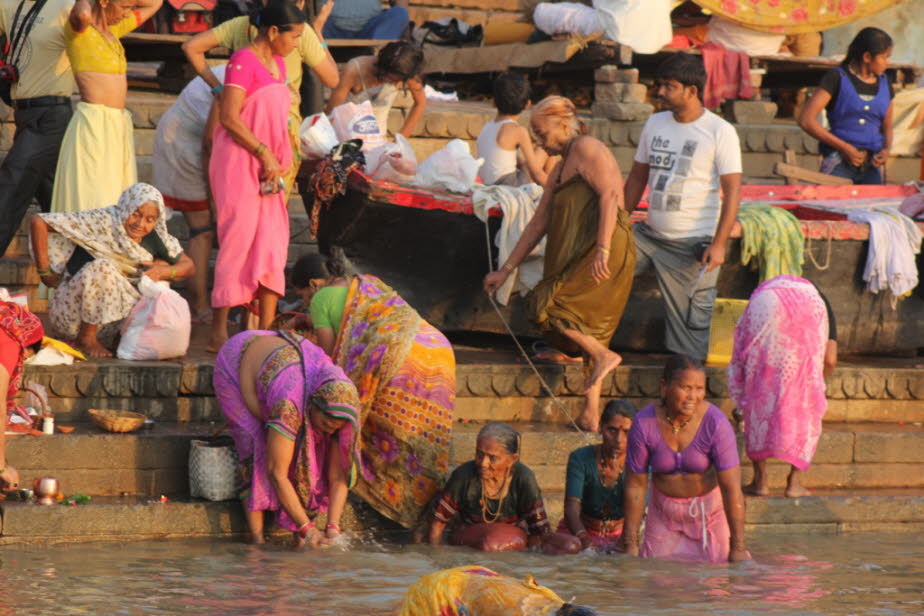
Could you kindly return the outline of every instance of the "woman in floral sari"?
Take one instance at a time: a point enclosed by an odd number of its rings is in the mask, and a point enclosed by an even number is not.
[[[293,284],[310,302],[311,320],[321,346],[356,384],[360,398],[363,471],[353,491],[383,515],[406,527],[414,526],[425,507],[437,493],[447,470],[455,396],[455,361],[451,345],[439,331],[429,324],[391,288],[375,277],[367,275],[345,276],[342,262],[310,254],[298,261],[294,269]]]
[[[294,533],[296,545],[321,546],[340,533],[339,521],[346,501],[351,465],[356,461],[358,398],[355,387],[319,347],[294,334],[255,330],[236,335],[223,346],[216,360],[213,385],[231,431],[239,457],[243,482],[242,497],[252,542],[263,543],[264,511],[281,511],[277,522]],[[314,527],[313,518],[327,511],[327,527],[323,533]]]

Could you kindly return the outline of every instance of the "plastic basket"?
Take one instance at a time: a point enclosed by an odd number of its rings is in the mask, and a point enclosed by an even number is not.
[[[709,348],[707,358],[707,364],[727,365],[731,359],[734,342],[734,331],[737,323],[747,306],[749,300],[717,298],[712,315],[710,326]]]

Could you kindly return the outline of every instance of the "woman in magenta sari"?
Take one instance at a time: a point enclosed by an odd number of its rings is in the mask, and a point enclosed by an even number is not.
[[[705,370],[699,361],[684,355],[674,355],[666,362],[661,383],[661,401],[647,407],[637,414],[629,432],[626,465],[623,542],[627,553],[644,557],[711,562],[735,562],[749,559],[744,537],[745,505],[740,483],[740,462],[733,428],[721,410],[705,401]],[[651,470],[651,493],[648,505],[644,542],[640,545],[639,534]]]
[[[339,521],[346,501],[351,466],[358,461],[358,435],[359,399],[355,386],[318,346],[294,334],[256,330],[241,333],[228,340],[217,356],[213,379],[214,389],[229,426],[239,458],[243,483],[241,494],[252,542],[264,543],[264,511],[279,512],[278,524],[293,532],[296,545],[322,546],[340,533]],[[325,531],[314,528],[313,521],[317,514],[328,512]]]
[[[837,359],[836,324],[829,303],[810,281],[792,276],[778,276],[762,283],[755,291],[735,329],[733,355],[728,370],[729,393],[744,415],[746,452],[754,467],[753,481],[744,488],[745,493],[766,497],[769,493],[766,465],[767,458],[781,459],[791,465],[785,492],[786,497],[806,496],[810,492],[802,485],[801,474],[809,467],[821,434],[823,417],[827,408],[825,378],[835,367]]]
[[[288,112],[290,101],[283,57],[296,48],[305,25],[306,15],[289,0],[271,0],[251,18],[259,33],[251,45],[235,52],[230,58],[221,97],[220,124],[214,135],[209,175],[216,208],[219,245],[212,295],[213,318],[209,347],[215,353],[228,338],[228,315],[231,307],[245,305],[258,312],[260,329],[269,329],[275,315],[278,299],[285,291],[285,269],[289,239],[289,228],[286,198],[280,179],[291,164],[292,153],[288,130]]]

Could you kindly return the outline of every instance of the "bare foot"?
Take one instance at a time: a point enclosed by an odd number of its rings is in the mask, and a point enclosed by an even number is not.
[[[220,337],[211,336],[208,344],[206,347],[206,351],[210,353],[218,353],[221,349],[228,339],[228,336]]]
[[[605,376],[616,368],[620,364],[622,360],[621,356],[611,351],[606,351],[605,355],[599,358],[594,357],[593,364],[593,370],[591,374],[585,382],[585,393],[586,393],[601,382]]]
[[[747,495],[763,497],[769,496],[769,488],[760,486],[762,487],[757,486],[753,481],[742,488],[742,492]]]
[[[796,486],[787,487],[783,495],[788,498],[797,498],[806,496],[810,496],[812,494],[810,490],[800,485]]]
[[[258,534],[248,533],[248,538],[246,542],[252,545],[261,545],[267,543],[262,533]]]
[[[102,345],[97,338],[93,337],[94,338],[80,339],[77,340],[77,344],[80,349],[92,357],[101,358],[106,358],[113,357],[113,353]]]
[[[583,361],[581,357],[573,357],[554,349],[548,349],[536,353],[532,356],[533,361],[543,362],[566,363],[580,363]]]

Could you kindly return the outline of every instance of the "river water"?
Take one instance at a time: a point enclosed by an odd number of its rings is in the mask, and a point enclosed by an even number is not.
[[[589,554],[556,558],[539,554],[483,554],[461,548],[386,545],[356,542],[350,551],[336,548],[318,552],[293,552],[281,546],[253,547],[230,542],[170,541],[47,547],[9,546],[0,549],[0,614],[91,614],[211,614],[392,615],[406,588],[421,575],[443,568],[476,563],[518,578],[530,573],[564,598],[595,607],[599,614],[828,614],[861,615],[924,614],[924,539],[918,535],[849,534],[837,536],[798,535],[757,537],[748,545],[757,558],[752,564],[733,566],[696,565]]]

